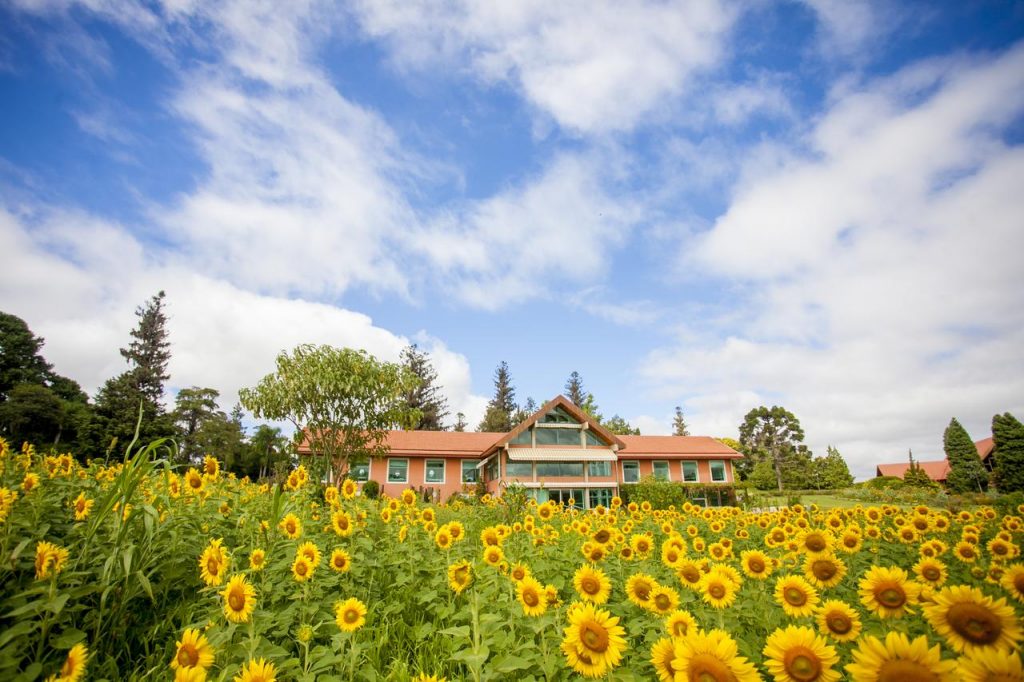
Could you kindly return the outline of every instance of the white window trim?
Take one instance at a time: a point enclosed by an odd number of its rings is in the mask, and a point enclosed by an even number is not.
[[[695,460],[683,460],[681,463],[681,474],[682,476],[681,481],[685,483],[700,483],[700,476],[699,463]],[[686,478],[686,463],[693,463],[696,475],[695,479],[691,481]]]
[[[655,469],[655,465],[660,464],[665,464],[666,476],[664,480],[668,481],[672,481],[671,474],[671,468],[670,463],[666,460],[653,460],[652,463],[652,476],[657,477]]]
[[[433,458],[424,460],[424,484],[441,485],[446,484],[447,460],[443,458]],[[442,478],[440,481],[431,481],[427,479],[429,466],[431,462],[441,462]]]
[[[638,483],[641,478],[640,473],[639,460],[623,460],[620,462],[622,473],[622,483]],[[625,476],[626,472],[625,464],[636,464],[637,477],[635,481],[628,481]]]
[[[388,468],[386,474],[386,483],[402,483],[407,484],[409,476],[409,458],[388,458]],[[404,479],[400,481],[391,479],[390,473],[391,469],[391,462],[404,461],[406,464]]]
[[[728,476],[727,465],[725,460],[709,460],[709,473],[711,481],[717,483],[728,482]],[[722,480],[716,480],[714,477],[714,469],[712,465],[717,462],[722,464],[723,476]]]
[[[480,480],[482,473],[479,467],[472,460],[464,459],[460,461],[460,482],[463,484],[475,484]],[[465,475],[466,471],[465,464],[467,463],[471,464],[470,469],[476,472],[477,480],[475,481],[469,481],[465,480]]]

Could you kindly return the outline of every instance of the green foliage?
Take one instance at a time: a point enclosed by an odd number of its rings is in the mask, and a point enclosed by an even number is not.
[[[457,432],[464,432],[468,425],[466,421],[465,414],[459,411],[456,416],[456,421],[453,430]]]
[[[52,372],[52,366],[39,354],[45,340],[34,335],[22,319],[8,313],[0,312],[0,402],[7,399],[9,392],[18,384],[45,385]]]
[[[935,488],[939,485],[934,482],[913,458],[912,451],[908,451],[909,465],[908,469],[903,478],[903,483],[905,486],[922,488]]]
[[[987,486],[988,477],[978,455],[976,447],[966,431],[954,417],[945,431],[943,440],[945,453],[950,467],[950,471],[947,477],[947,488],[953,493],[983,492]]]
[[[420,381],[405,392],[405,402],[408,409],[420,411],[421,417],[413,428],[417,430],[441,431],[446,429],[444,421],[449,414],[447,399],[443,395],[437,381],[437,373],[427,353],[420,350],[415,343],[403,349],[401,356],[401,364]]]
[[[700,498],[712,502],[722,498],[723,503],[734,504],[736,499],[734,486],[730,484],[693,484],[668,481],[649,476],[643,478],[637,483],[622,487],[620,494],[626,502],[634,502],[638,504],[648,502],[653,509],[667,509],[671,507],[679,509],[687,502]]]
[[[1007,412],[1002,415],[994,415],[992,422],[992,430],[995,447],[994,455],[995,461],[993,472],[993,482],[1000,492],[1006,493],[1024,491],[1024,425],[1011,414]]]
[[[678,436],[690,436],[688,426],[685,420],[684,414],[680,406],[675,406],[675,415],[673,421],[673,435]]]
[[[592,393],[585,390],[580,374],[574,370],[565,384],[565,396],[574,404],[591,417],[594,422],[601,423],[603,418],[601,414],[595,398]]]
[[[367,499],[374,500],[378,499],[380,494],[380,484],[374,480],[367,480],[362,487],[362,493]]]
[[[769,460],[763,459],[755,464],[749,475],[747,480],[758,490],[769,490],[777,488],[777,482],[774,468]]]
[[[617,435],[641,435],[639,428],[634,428],[623,418],[617,414],[602,424],[610,432]]]
[[[737,463],[737,470],[744,479],[758,462],[768,460],[774,469],[777,489],[781,492],[787,483],[790,487],[805,487],[807,483],[807,471],[811,453],[802,444],[804,433],[797,418],[789,411],[779,406],[768,407],[762,406],[749,411],[739,429],[742,450],[747,457]]]
[[[171,416],[178,428],[179,442],[179,455],[183,463],[196,463],[202,458],[204,449],[197,440],[198,433],[205,423],[215,417],[217,413],[219,393],[216,389],[193,386],[179,391],[176,397],[176,406]]]
[[[476,431],[487,432],[508,432],[514,427],[513,419],[517,412],[517,406],[515,402],[515,390],[512,385],[507,362],[502,361],[495,370],[494,381],[495,390],[494,395],[488,405],[483,419],[479,425]]]
[[[881,476],[869,479],[862,484],[858,484],[872,490],[883,490],[901,487],[903,484],[903,480],[895,476]]]
[[[826,456],[812,459],[810,475],[814,488],[832,490],[846,487],[853,483],[853,477],[850,473],[846,462],[837,449],[830,445],[827,450]]]
[[[120,353],[130,365],[133,383],[149,402],[159,403],[163,396],[165,383],[169,378],[167,368],[170,358],[170,353],[166,327],[167,319],[163,309],[165,296],[165,291],[160,291],[150,301],[136,310],[138,321],[136,328],[131,331],[132,340],[127,348],[120,349]]]
[[[401,365],[379,361],[365,351],[326,346],[300,345],[292,353],[282,352],[277,356],[275,373],[266,375],[254,388],[243,389],[239,393],[243,405],[259,418],[290,421],[296,428],[295,439],[296,445],[305,438],[311,450],[333,465],[338,475],[347,470],[351,458],[383,457],[387,453],[386,430],[398,427],[410,427],[422,417],[419,411],[408,407],[404,397],[420,380]]]

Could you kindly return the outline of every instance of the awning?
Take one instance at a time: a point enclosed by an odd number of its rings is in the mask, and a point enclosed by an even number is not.
[[[540,447],[536,448],[508,448],[508,459],[512,461],[607,461],[612,462],[618,459],[614,451],[603,448],[588,448],[566,449]]]

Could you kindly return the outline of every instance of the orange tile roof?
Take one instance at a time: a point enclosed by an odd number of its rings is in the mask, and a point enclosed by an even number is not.
[[[994,449],[994,441],[992,437],[989,437],[975,442],[975,445],[979,455],[983,461],[991,454]]]
[[[403,431],[388,431],[386,441],[392,453],[403,454],[428,453],[460,455],[477,457],[499,438],[506,434],[498,432]]]
[[[484,454],[488,454],[507,444],[549,412],[556,407],[560,407],[582,423],[587,423],[589,429],[610,445],[616,445],[622,448],[623,444],[619,437],[609,431],[598,423],[566,397],[559,395],[547,402],[531,415],[522,421],[506,434],[500,434],[499,439],[492,443]]]
[[[742,458],[743,455],[716,439],[705,436],[647,436],[623,435],[619,437],[625,445],[621,453],[622,457],[632,456],[657,455],[677,455],[702,456],[729,459]]]
[[[917,463],[930,479],[937,482],[942,482],[947,479],[950,469],[947,459],[936,461],[919,461]],[[879,464],[876,468],[876,476],[894,476],[902,479],[909,468],[909,462],[905,463]]]

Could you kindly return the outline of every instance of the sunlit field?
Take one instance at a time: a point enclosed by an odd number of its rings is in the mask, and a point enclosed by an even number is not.
[[[426,504],[410,489],[398,499],[366,500],[349,481],[339,489],[312,482],[301,467],[276,484],[240,481],[221,473],[215,461],[175,474],[153,446],[123,464],[79,466],[70,456],[43,456],[4,447],[0,464],[0,679],[295,680],[565,680],[583,677],[622,680],[977,680],[1020,680],[1024,573],[1018,558],[1023,519],[982,507],[954,514],[925,507],[860,506],[826,510],[796,507],[768,513],[747,513],[735,508],[653,510],[620,503],[587,512],[531,502],[519,494],[444,506]]]

